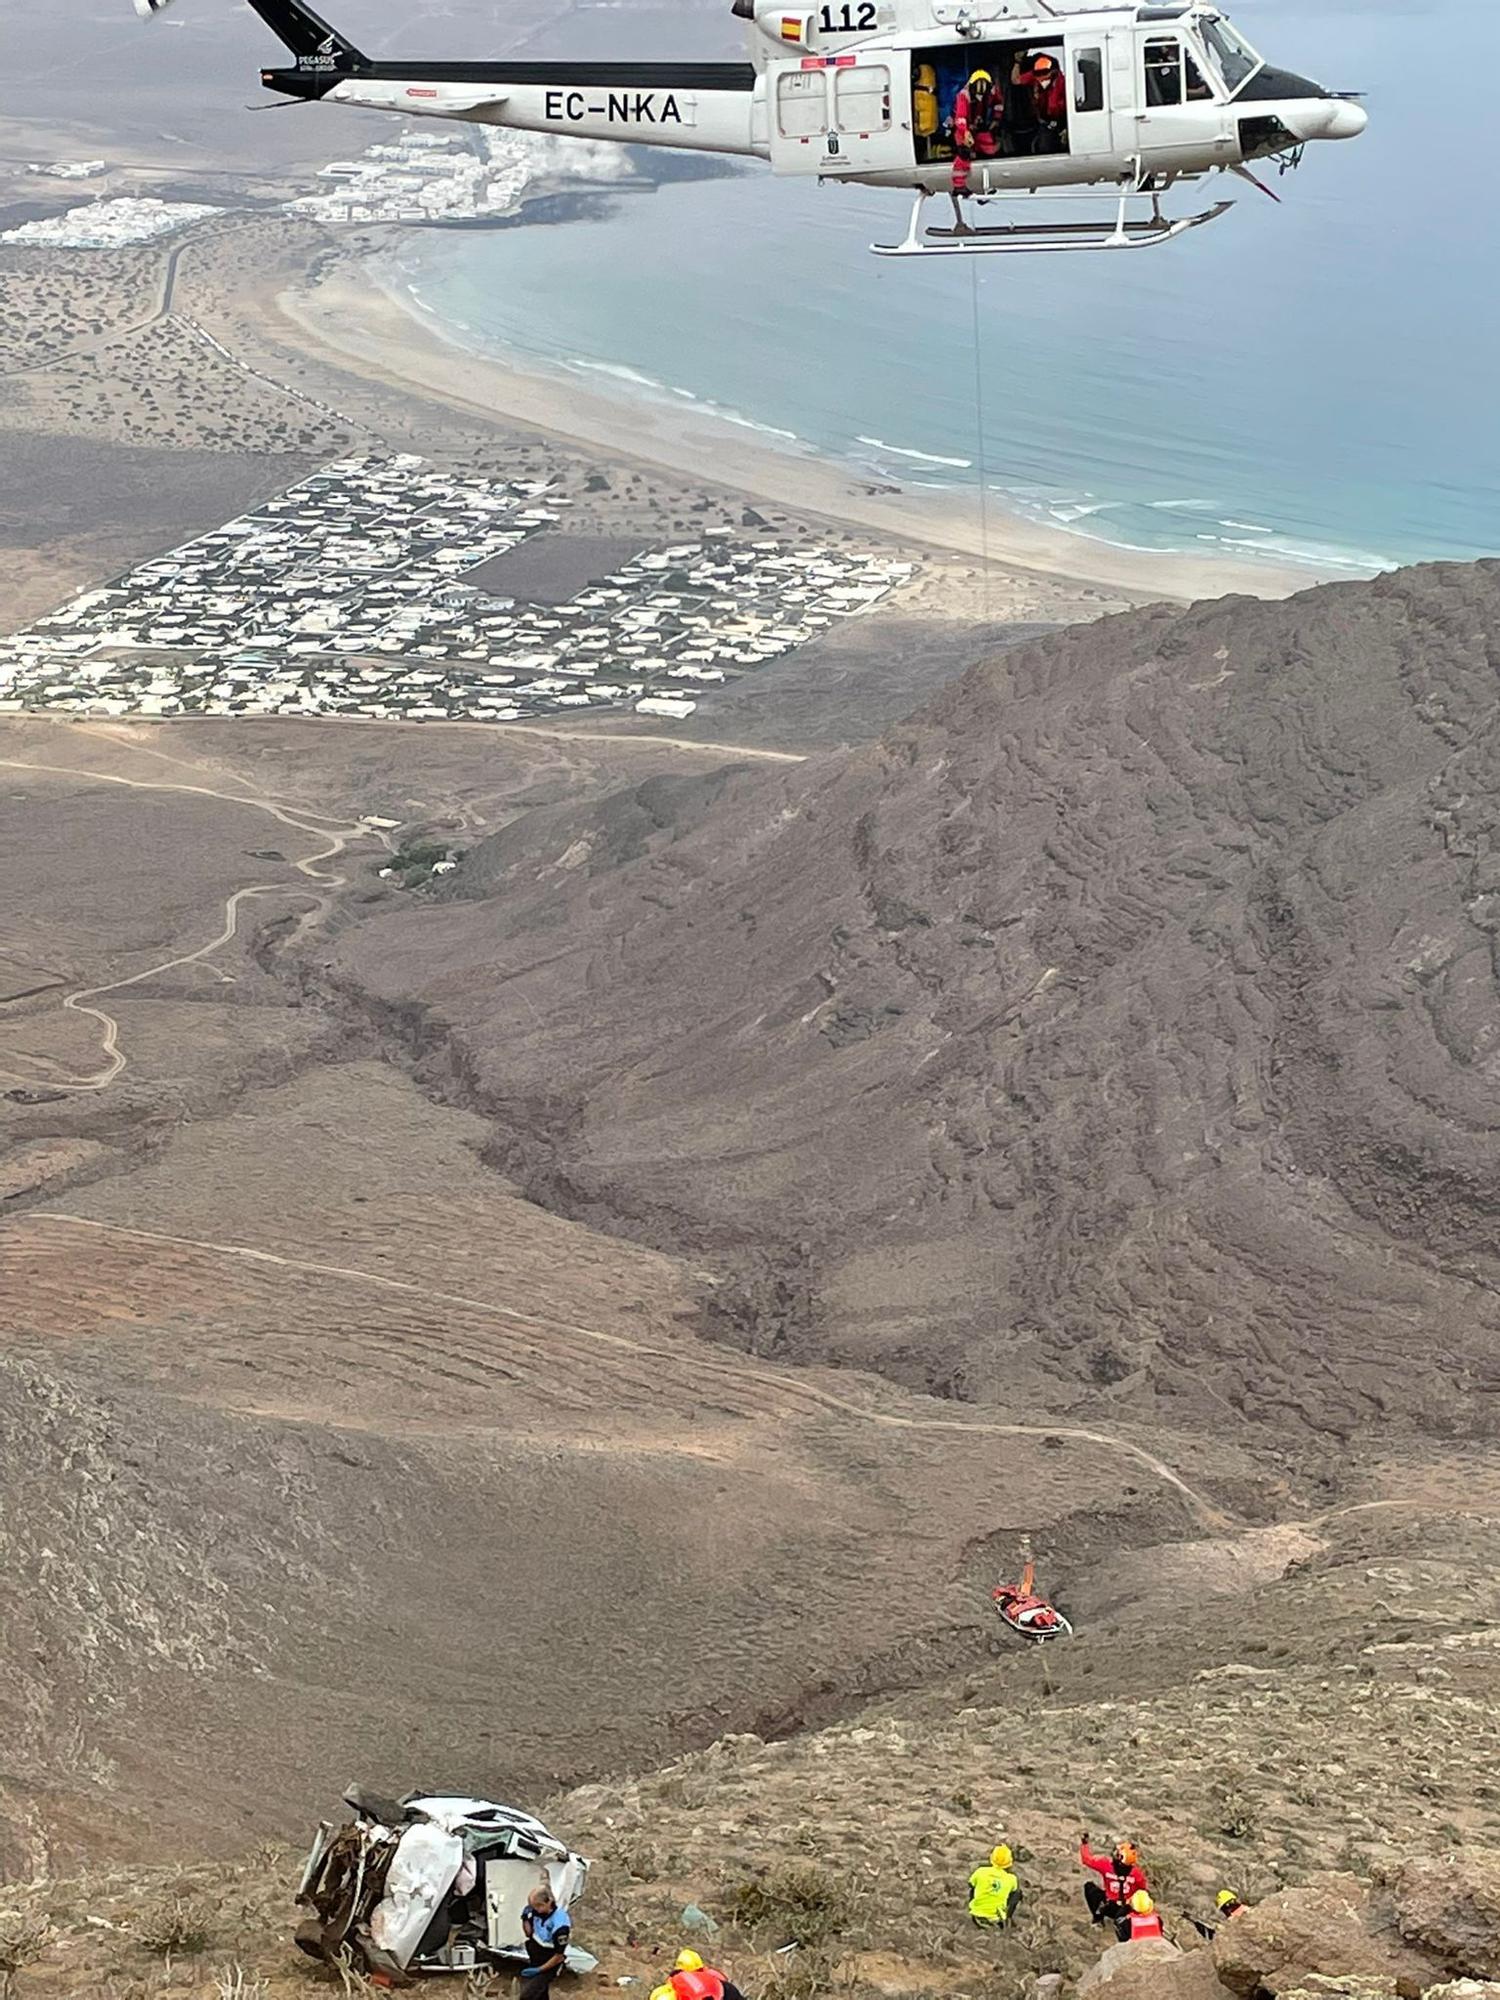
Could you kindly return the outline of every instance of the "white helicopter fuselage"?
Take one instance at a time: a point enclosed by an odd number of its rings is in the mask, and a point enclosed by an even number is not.
[[[378,65],[376,74],[341,77],[320,94],[324,102],[615,142],[759,157],[779,174],[935,191],[951,185],[954,153],[944,106],[959,81],[983,67],[1002,92],[1019,62],[1046,53],[1062,69],[1068,107],[1048,150],[1002,148],[973,158],[968,190],[974,194],[1132,182],[1165,185],[1273,155],[1292,155],[1309,141],[1357,136],[1367,123],[1363,109],[1299,76],[1264,65],[1208,0],[1070,10],[1039,0],[835,0],[812,9],[735,0],[748,28],[748,64],[600,64],[585,64],[525,65],[475,65],[472,79],[434,65]]]

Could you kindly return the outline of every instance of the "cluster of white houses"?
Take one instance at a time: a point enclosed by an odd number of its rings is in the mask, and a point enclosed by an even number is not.
[[[570,499],[551,481],[495,481],[442,471],[414,456],[368,456],[331,464],[255,510],[68,603],[26,631],[0,640],[0,709],[36,706],[105,714],[338,714],[383,719],[503,721],[594,706],[631,706],[650,715],[686,716],[696,704],[694,688],[731,679],[814,638],[837,620],[868,611],[912,575],[914,564],[849,546],[795,544],[769,534],[707,527],[697,539],[639,553],[561,603],[523,602],[465,578],[535,536],[559,536]]]
[[[444,133],[409,129],[373,145],[356,158],[332,161],[319,170],[320,190],[287,202],[288,213],[323,222],[405,222],[472,221],[512,214],[539,182],[548,186],[575,181],[614,186],[639,177],[622,149],[604,142],[568,140],[510,130],[472,127]]]

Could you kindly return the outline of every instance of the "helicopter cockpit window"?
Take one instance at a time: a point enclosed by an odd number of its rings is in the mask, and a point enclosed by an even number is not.
[[[1202,28],[1210,59],[1217,68],[1230,95],[1234,95],[1263,64],[1262,60],[1227,21],[1220,18],[1204,21]]]
[[[1146,103],[1151,108],[1177,105],[1210,97],[1212,93],[1196,60],[1176,36],[1154,38],[1145,44],[1144,56]]]
[[[1158,107],[1181,103],[1183,94],[1181,69],[1182,53],[1181,43],[1174,37],[1151,40],[1145,46],[1145,77],[1147,106]]]

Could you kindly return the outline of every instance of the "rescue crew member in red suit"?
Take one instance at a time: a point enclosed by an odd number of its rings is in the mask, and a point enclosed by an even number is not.
[[[1039,154],[1066,151],[1067,90],[1062,68],[1051,55],[1040,52],[1018,58],[1012,72],[1012,84],[1029,89],[1037,128],[1032,150]]]
[[[955,196],[967,192],[971,161],[997,157],[1001,151],[1002,103],[989,71],[976,68],[959,92],[954,104],[953,127],[955,154],[952,171],[952,189]]]
[[[668,1991],[678,2000],[745,2000],[740,1990],[723,1972],[706,1965],[698,1952],[685,1948],[677,1957],[674,1970],[662,1991]]]
[[[1130,1897],[1128,1939],[1132,1942],[1148,1939],[1163,1940],[1165,1935],[1161,1917],[1157,1912],[1152,1897],[1143,1888]]]
[[[1108,1855],[1093,1852],[1087,1833],[1080,1837],[1079,1864],[1102,1877],[1099,1882],[1085,1882],[1084,1897],[1093,1923],[1112,1923],[1122,1941],[1129,1935],[1131,1897],[1150,1888],[1136,1848],[1128,1841],[1119,1842]]]

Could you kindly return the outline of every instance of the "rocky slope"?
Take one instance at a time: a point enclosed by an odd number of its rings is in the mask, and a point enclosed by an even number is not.
[[[968,1400],[1044,1395],[1053,1408],[1157,1407],[1210,1426],[1248,1423],[1296,1444],[1401,1423],[1441,1434],[1489,1432],[1496,1395],[1495,1129],[1500,1118],[1500,1009],[1493,969],[1500,859],[1493,851],[1499,753],[1500,565],[1431,567],[1268,605],[1241,600],[1133,614],[1051,636],[977,669],[880,744],[792,769],[665,786],[509,829],[473,850],[448,902],[372,922],[345,942],[340,977],[399,1016],[427,1068],[496,1119],[494,1153],[536,1196],[578,1217],[714,1260],[718,1330],[761,1349],[855,1361]]]
[[[1500,1979],[1500,1788],[1500,1597],[1480,1562],[1494,1523],[1455,1511],[1378,1534],[1366,1515],[1328,1524],[1324,1548],[1295,1571],[1241,1594],[1232,1635],[1203,1609],[1169,1620],[1106,1620],[1065,1649],[1003,1654],[988,1667],[785,1741],[738,1735],[653,1772],[584,1787],[544,1802],[547,1818],[595,1858],[579,1938],[602,1959],[599,1987],[644,1996],[683,1941],[705,1944],[760,2000],[1034,2000],[1419,2000],[1495,2000],[1450,1983]],[[282,2000],[314,1990],[309,1970],[289,1945],[291,1851],[267,1850],[236,1867],[112,1874],[0,1893],[0,1927],[44,1919],[57,1933],[21,1980],[19,1999],[206,2000],[216,1993]],[[1109,1952],[1082,1912],[1075,1842],[1082,1829],[1138,1839],[1179,1957]],[[967,1873],[1000,1837],[1013,1844],[1026,1897],[1013,1932],[978,1934],[963,1914]],[[1254,1906],[1206,1949],[1193,1926],[1227,1883]],[[708,1934],[683,1924],[690,1903],[718,1927]]]

